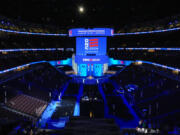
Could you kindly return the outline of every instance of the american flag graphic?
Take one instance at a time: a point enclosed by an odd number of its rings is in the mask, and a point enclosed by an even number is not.
[[[98,47],[98,39],[96,38],[94,39],[89,39],[89,47]]]

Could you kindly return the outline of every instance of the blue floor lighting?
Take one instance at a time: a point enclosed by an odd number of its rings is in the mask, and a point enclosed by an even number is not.
[[[100,91],[102,98],[103,96],[104,104],[104,111],[105,117],[107,117],[109,112],[108,105],[106,98],[106,97],[103,91],[102,84],[99,83],[98,85],[99,93]]]
[[[83,84],[81,84],[79,90],[78,97],[77,95],[77,100],[75,105],[74,112],[73,116],[80,116],[80,103],[81,97],[83,93]]]
[[[51,101],[53,102],[49,103],[48,107],[46,108],[41,117],[39,121],[39,124],[41,128],[45,128],[46,126],[47,121],[50,119],[55,110],[57,106],[58,103],[59,105],[59,101]]]
[[[9,30],[1,28],[0,27],[0,31],[10,33],[21,34],[34,35],[47,36],[67,36],[67,34],[63,34],[51,33],[41,33],[27,32],[19,31],[13,30]]]

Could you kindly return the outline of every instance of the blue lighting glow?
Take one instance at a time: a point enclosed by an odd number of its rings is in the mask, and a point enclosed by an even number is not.
[[[73,59],[69,58],[65,60],[53,61],[49,61],[49,63],[53,66],[66,65],[72,66],[72,60]]]
[[[116,60],[113,58],[109,58],[109,66],[114,65],[123,65],[127,66],[131,64],[133,61],[127,60]]]
[[[172,28],[161,30],[146,31],[140,32],[134,32],[120,33],[113,33],[112,32],[113,36],[117,36],[130,35],[136,35],[147,34],[158,33],[167,32],[176,31],[180,30],[180,27],[175,27],[177,28]],[[68,36],[68,34],[64,34],[50,33],[39,33],[29,32],[25,32],[13,30],[9,30],[1,28],[0,27],[0,31],[5,32],[19,34],[24,34],[33,35],[48,36]]]
[[[59,50],[64,51],[64,48],[22,48],[20,49],[0,49],[0,52],[16,52],[31,51],[54,51]],[[157,48],[117,48],[117,50],[156,50],[171,51],[180,51],[180,48],[161,48],[155,47]],[[111,51],[111,48],[110,49]]]
[[[160,64],[147,61],[142,61],[138,60],[134,61],[129,61],[127,60],[126,62],[126,60],[122,62],[122,60],[114,60],[113,58],[109,58],[109,66],[112,65],[122,64],[122,63],[127,66],[134,62],[138,62],[143,64],[144,63],[150,64],[156,66],[168,69],[174,71],[180,72],[180,69],[168,66],[167,66]],[[41,63],[47,62],[49,61],[36,61],[38,62],[33,62],[19,66],[4,70],[0,71],[0,74],[7,73],[5,72],[15,71],[22,68],[27,67],[31,65]],[[84,69],[81,69],[81,76],[87,76],[87,70],[86,65],[87,66],[86,64],[82,64],[86,66],[85,67],[82,68]],[[51,60],[49,63],[53,65],[54,67],[54,64]],[[69,61],[71,60],[66,60]]]
[[[103,65],[101,64],[94,64],[93,67],[93,76],[99,77],[103,75],[102,72],[103,74]]]
[[[180,72],[180,69],[172,67],[167,66],[160,64],[147,61],[141,61],[138,60],[134,62],[140,62],[149,64],[163,68],[165,68],[171,70]]]
[[[77,101],[75,105],[74,110],[73,116],[80,116],[80,103]]]
[[[89,37],[87,36],[91,37],[94,36],[98,37],[99,36],[103,37],[108,36],[113,36],[114,32],[114,30],[110,28],[95,28],[91,29],[77,28],[73,28],[75,29],[70,29],[69,32],[69,37],[83,37],[81,36]]]
[[[69,58],[65,60],[61,60],[61,64],[60,62],[59,65],[70,65],[71,66],[72,64],[72,60],[73,59]],[[58,63],[57,62],[57,64],[58,64]]]
[[[119,94],[121,97],[124,103],[128,108],[130,112],[134,117],[137,122],[140,120],[140,119],[134,110],[129,104],[125,97],[123,95]]]
[[[53,128],[54,127],[57,128],[61,128],[65,127],[65,125],[66,121],[60,121],[58,122],[54,123],[56,122],[52,123]]]
[[[75,61],[77,64],[78,65],[77,72],[79,76],[84,76],[82,77],[89,76],[102,76],[103,74],[104,64],[108,63],[108,56],[106,55],[107,51],[107,36],[113,36],[114,30],[109,28],[99,28],[89,29],[85,29],[79,28],[81,29],[70,29],[69,32],[69,36],[72,37],[76,37],[76,50]]]
[[[103,84],[98,84],[98,89],[101,94],[102,97],[104,101],[104,113],[105,117],[107,117],[109,112],[108,103],[106,99],[106,96],[103,90],[102,85]]]
[[[134,110],[129,104],[125,97],[121,94],[117,94],[116,96],[119,96],[123,101],[123,102],[126,106],[131,114],[134,118],[134,119],[128,122],[124,122],[120,119],[117,117],[113,115],[108,116],[111,118],[114,118],[116,120],[117,124],[119,124],[122,129],[123,127],[126,128],[131,128],[129,127],[134,128],[138,126],[138,123],[140,119]],[[117,90],[119,87],[117,83],[111,80],[109,80],[113,85]],[[123,126],[122,124],[123,122]]]
[[[178,28],[172,28],[161,30],[145,31],[141,32],[137,32],[123,33],[118,33],[114,34],[114,36],[118,36],[129,35],[134,35],[147,34],[158,33],[167,32],[180,30],[180,27],[176,27]]]
[[[74,110],[73,116],[80,116],[80,103],[81,97],[83,93],[83,84],[81,84],[79,89],[79,93],[78,94],[77,99]]]
[[[15,52],[28,51],[54,51],[58,49],[55,48],[31,48],[27,49],[0,49],[0,52]]]
[[[29,32],[25,32],[13,30],[8,30],[1,28],[0,27],[0,31],[5,32],[19,34],[23,34],[34,35],[47,36],[66,36],[69,34],[64,34],[50,33],[39,33]]]
[[[157,48],[117,48],[117,50],[157,50],[170,51],[180,51],[180,48],[161,48],[155,47]]]
[[[112,58],[109,58],[109,66],[112,65],[116,65],[120,64],[119,60],[116,60]]]
[[[39,63],[43,63],[47,61],[37,61],[39,62],[34,62],[26,64],[19,66],[8,69],[0,71],[0,75],[1,74],[8,72],[17,70],[22,68],[27,67],[30,65],[31,65]]]
[[[48,120],[49,119],[50,119],[55,110],[57,106],[57,103],[59,103],[59,100],[58,102],[56,101],[52,101],[45,110],[42,115],[40,120],[39,121],[41,127],[44,128],[45,128],[46,124],[46,123]]]
[[[53,66],[61,65],[62,64],[63,65],[67,65],[71,66],[72,64],[71,58],[66,59],[68,60],[59,60],[61,61],[60,64],[57,64],[59,61],[41,61],[33,62],[19,66],[4,70],[0,71],[0,74],[7,73],[5,72],[15,71],[19,69],[22,69],[31,65],[41,63],[47,62]]]
[[[87,76],[87,64],[79,64],[78,67],[79,75],[82,76]]]

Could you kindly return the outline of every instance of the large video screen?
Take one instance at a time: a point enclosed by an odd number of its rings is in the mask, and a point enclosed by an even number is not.
[[[76,55],[92,55],[90,54],[97,55],[106,55],[106,37],[77,37],[76,40]]]

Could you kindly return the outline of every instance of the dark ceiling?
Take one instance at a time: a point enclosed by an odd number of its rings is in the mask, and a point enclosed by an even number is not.
[[[121,27],[127,24],[140,23],[148,21],[151,21],[163,18],[169,16],[179,14],[180,12],[179,4],[175,1],[171,0],[172,1],[158,0],[120,0],[116,1],[112,0],[105,1],[107,0],[6,0],[0,4],[0,15],[26,22],[41,24],[55,25],[61,27]],[[79,5],[84,8],[84,13],[80,13],[78,10]]]
[[[112,0],[107,1],[103,0],[7,0],[0,4],[0,15],[2,15],[10,18],[32,23],[43,24],[48,24],[63,27],[119,27],[123,26],[126,24],[140,23],[146,21],[153,21],[162,18],[180,13],[180,9],[178,3],[172,0],[167,2],[163,0],[120,0],[116,1]],[[80,6],[84,7],[84,13],[80,13],[78,10],[79,5]]]

